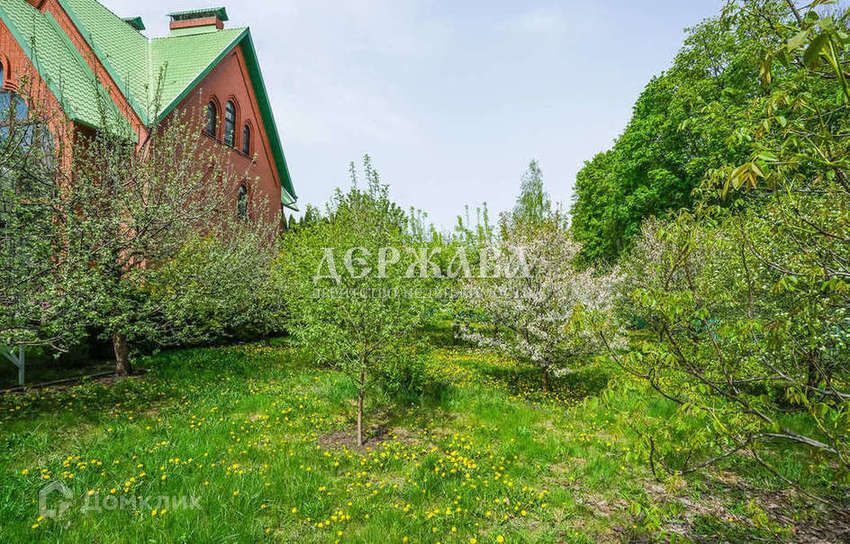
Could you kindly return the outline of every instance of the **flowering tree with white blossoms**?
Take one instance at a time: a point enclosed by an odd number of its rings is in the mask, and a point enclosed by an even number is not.
[[[593,269],[578,270],[572,263],[582,247],[554,220],[510,231],[491,248],[490,277],[477,278],[468,291],[469,303],[483,313],[487,319],[496,325],[495,332],[482,332],[467,327],[465,337],[484,347],[492,347],[518,359],[532,363],[540,369],[544,391],[549,391],[551,374],[568,371],[597,350],[595,335],[588,324],[590,314],[600,314],[609,309],[616,273],[599,274]]]

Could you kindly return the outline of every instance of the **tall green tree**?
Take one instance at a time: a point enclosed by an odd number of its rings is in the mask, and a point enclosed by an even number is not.
[[[762,87],[731,120],[737,124],[736,138],[747,144],[749,155],[711,169],[695,195],[696,206],[668,221],[649,220],[624,269],[630,273],[624,288],[623,315],[652,334],[635,333],[630,351],[614,356],[626,369],[650,382],[653,387],[688,413],[703,416],[707,426],[689,437],[686,449],[673,442],[652,451],[675,463],[674,471],[689,471],[742,452],[792,484],[799,475],[780,472],[781,457],[796,452],[813,461],[827,459],[845,486],[850,476],[850,241],[850,161],[850,93],[844,68],[848,65],[850,9],[826,10],[817,5],[798,5],[789,1],[772,17],[764,18],[763,3],[748,1],[725,15],[733,20],[762,20],[765,31],[772,33],[774,46],[763,51],[760,73],[752,75]],[[729,124],[726,112],[711,111],[705,119]]]
[[[583,256],[587,261],[616,259],[630,246],[644,219],[691,207],[694,203],[693,190],[698,187],[710,170],[731,162],[739,162],[749,154],[750,143],[739,131],[739,122],[748,112],[749,102],[765,93],[758,78],[764,53],[782,40],[769,23],[780,19],[787,6],[780,0],[761,0],[748,3],[748,10],[738,10],[732,1],[720,16],[710,19],[691,29],[671,68],[648,83],[635,104],[631,121],[612,148],[589,161],[577,175],[572,214],[573,235],[584,245]]]
[[[509,216],[509,220],[512,225],[531,225],[544,222],[552,216],[552,205],[551,198],[545,190],[541,168],[536,160],[532,160],[522,177],[520,191],[517,201]]]

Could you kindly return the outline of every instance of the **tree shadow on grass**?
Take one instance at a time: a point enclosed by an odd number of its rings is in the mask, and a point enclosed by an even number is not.
[[[554,400],[564,402],[578,402],[585,398],[596,395],[606,388],[610,379],[610,372],[597,366],[588,367],[560,376],[551,376],[549,380],[550,390],[547,394],[543,389],[541,371],[533,367],[508,367],[496,365],[482,365],[478,370],[484,375],[505,387],[513,395],[535,400]]]
[[[319,437],[317,442],[320,446],[333,449],[344,448],[362,452],[388,441],[397,441],[411,443],[427,441],[428,430],[438,423],[441,427],[456,416],[444,407],[452,389],[450,383],[434,378],[426,380],[418,394],[390,394],[384,393],[374,405],[367,405],[364,417],[364,446],[356,445],[356,430],[352,403],[352,411],[350,421],[346,423],[345,427],[336,429]]]
[[[55,419],[60,418],[82,422],[94,423],[114,418],[116,414],[125,415],[148,412],[156,407],[169,404],[184,404],[190,399],[195,402],[207,397],[213,397],[243,391],[248,381],[267,378],[297,371],[306,364],[295,352],[266,343],[258,343],[226,348],[202,348],[167,351],[154,356],[141,358],[136,362],[138,367],[149,370],[145,374],[119,379],[86,380],[78,384],[0,394],[0,424],[24,422],[42,418]]]
[[[364,444],[360,447],[356,442],[356,428],[353,421],[343,427],[318,437],[318,445],[331,449],[345,448],[354,451],[364,452],[388,441],[397,441],[409,444],[420,444],[430,441],[428,429],[437,421],[444,425],[455,417],[437,404],[401,404],[389,403],[369,408],[365,415]]]
[[[475,343],[465,339],[460,336],[460,332],[459,325],[448,322],[434,323],[423,326],[419,331],[420,336],[425,340],[434,348],[443,348],[454,349],[467,347],[472,348],[476,347]]]

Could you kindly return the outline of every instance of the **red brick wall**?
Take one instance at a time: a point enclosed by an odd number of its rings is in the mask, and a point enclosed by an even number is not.
[[[233,100],[237,111],[234,149],[226,149],[237,172],[247,171],[250,179],[250,202],[249,213],[253,217],[264,216],[270,221],[279,221],[281,193],[279,177],[254,91],[240,46],[222,60],[213,70],[179,105],[177,109],[199,116],[204,112],[208,103],[213,99],[217,103],[219,115],[217,141],[212,144],[225,147],[222,142],[224,127],[224,109],[228,100]],[[242,155],[242,128],[247,122],[252,128],[251,156]],[[237,184],[233,189],[234,211],[236,206]]]

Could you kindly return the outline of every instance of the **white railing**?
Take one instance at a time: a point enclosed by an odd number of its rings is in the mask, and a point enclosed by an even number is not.
[[[18,368],[18,385],[23,387],[25,380],[25,349],[22,345],[16,349],[0,345],[0,354],[8,360]]]

